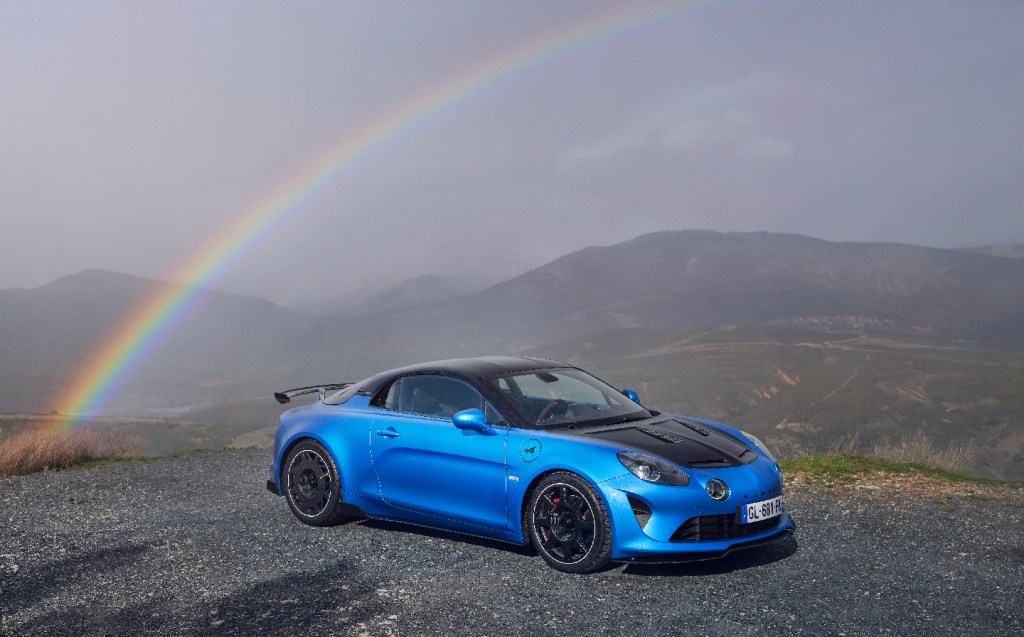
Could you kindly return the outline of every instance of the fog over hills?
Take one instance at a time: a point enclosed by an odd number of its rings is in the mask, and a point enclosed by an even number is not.
[[[1024,244],[1016,243],[1004,243],[1002,244],[995,244],[963,248],[965,251],[995,256],[1014,258],[1024,258]]]
[[[207,290],[130,378],[112,406],[118,411],[139,411],[227,401],[252,394],[249,387],[289,378],[318,324],[317,319],[292,312],[264,300]],[[48,409],[91,353],[100,346],[127,316],[155,292],[173,284],[99,270],[88,270],[31,290],[10,289],[0,292],[0,411],[29,411]]]
[[[922,328],[947,336],[981,336],[989,322],[1024,310],[1024,263],[1006,263],[950,251],[895,244],[833,243],[801,236],[763,233],[666,232],[649,235],[607,248],[592,248],[566,257],[491,292],[517,297],[557,298],[581,320],[591,317],[597,322],[617,322],[623,326],[666,327],[727,323],[764,323],[841,316],[861,316],[899,328]]]
[[[875,337],[852,330],[822,331],[796,327],[726,325],[689,330],[644,330],[620,328],[539,347],[534,353],[568,361],[594,371],[613,384],[635,388],[648,403],[660,409],[737,424],[766,440],[776,451],[788,457],[840,447],[855,437],[859,451],[871,452],[876,445],[892,448],[903,438],[921,431],[939,447],[973,445],[977,453],[975,470],[1007,478],[1024,479],[1024,351],[1012,349],[993,350],[964,344],[951,346]]]
[[[1003,475],[1024,464],[1015,435],[1024,440],[1024,411],[1016,397],[1024,394],[1024,363],[1018,354],[1024,344],[1024,260],[963,251],[894,244],[835,243],[797,235],[686,231],[649,234],[620,244],[583,249],[481,291],[463,295],[430,277],[395,286],[391,304],[381,300],[383,310],[348,318],[305,315],[258,299],[208,290],[146,358],[108,405],[112,413],[168,414],[177,409],[238,428],[251,419],[255,430],[272,422],[275,406],[266,399],[274,390],[320,382],[353,381],[392,366],[435,358],[525,351],[577,361],[616,384],[637,387],[655,406],[739,422],[785,446],[813,446],[862,429],[875,438],[926,427],[941,441],[973,440],[988,450],[979,457]],[[87,358],[133,308],[166,283],[92,269],[31,290],[0,290],[0,412],[47,411]]]
[[[402,281],[395,284],[383,286],[375,283],[367,285],[355,292],[335,297],[329,296],[294,306],[296,311],[318,316],[353,317],[417,307],[467,295],[484,289],[500,280],[488,277],[427,274]]]
[[[502,349],[527,347],[587,332],[618,327],[643,328],[675,328],[728,323],[829,325],[839,321],[858,325],[873,332],[1024,343],[1024,262],[955,251],[896,244],[834,243],[796,235],[689,231],[656,233],[611,246],[586,248],[481,292],[409,313],[397,313],[376,319],[378,329],[389,330],[392,346],[427,353],[433,343],[468,351],[489,347]]]

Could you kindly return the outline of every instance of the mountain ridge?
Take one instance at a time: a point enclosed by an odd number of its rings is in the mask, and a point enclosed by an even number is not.
[[[244,389],[246,374],[253,378],[286,377],[293,373],[295,362],[285,364],[295,353],[302,354],[311,333],[319,328],[318,320],[300,315],[264,299],[206,289],[200,292],[203,301],[185,309],[171,329],[125,383],[115,403],[116,409],[141,410],[174,407],[194,395],[201,402],[232,398],[236,394],[247,397],[257,395]],[[92,268],[33,289],[0,290],[0,381],[0,409],[10,412],[48,410],[97,348],[109,339],[128,316],[156,293],[169,287],[184,290],[181,285]]]
[[[1013,347],[1024,345],[1024,261],[953,250],[887,243],[831,242],[799,235],[772,233],[720,233],[703,230],[649,233],[619,244],[584,248],[478,292],[423,305],[351,318],[309,316],[254,297],[207,289],[125,386],[131,408],[162,408],[230,402],[263,395],[250,384],[334,380],[341,370],[349,381],[387,367],[431,358],[515,352],[610,329],[686,329],[725,324],[784,325],[816,330],[852,329],[860,333],[901,338],[984,342]],[[0,366],[0,409],[25,412],[44,405],[16,397],[57,391],[129,313],[161,286],[176,285],[92,268],[30,290],[0,290]]]
[[[1024,258],[1024,243],[1002,243],[1000,244],[992,244],[962,248],[963,251],[971,252],[993,256],[1012,258]]]
[[[660,407],[741,424],[783,448],[820,447],[860,428],[874,436],[898,436],[925,425],[940,443],[974,441],[986,450],[978,459],[997,475],[1024,476],[1023,423],[1024,363],[1024,260],[901,244],[835,243],[798,235],[678,231],[646,234],[620,244],[588,247],[475,293],[413,307],[349,318],[308,316],[255,297],[204,290],[119,387],[105,409],[112,414],[195,416],[237,427],[252,419],[254,428],[271,425],[278,408],[268,398],[274,390],[325,382],[351,382],[392,367],[431,359],[524,352],[576,362],[619,386],[632,386]],[[172,284],[93,268],[30,290],[0,290],[0,412],[37,412],[50,409],[96,349],[149,296]]]
[[[416,313],[379,317],[379,329],[391,331],[395,345],[417,350],[401,336],[408,333],[460,344],[462,350],[478,351],[483,343],[521,349],[580,333],[617,327],[670,328],[729,323],[796,322],[840,316],[861,316],[878,331],[931,334],[944,338],[985,340],[987,326],[997,326],[1000,342],[1024,342],[1024,329],[1018,329],[1016,318],[1024,309],[1024,262],[942,249],[895,244],[833,243],[794,234],[677,232],[652,233],[612,246],[585,248],[479,292],[444,303],[424,306]]]

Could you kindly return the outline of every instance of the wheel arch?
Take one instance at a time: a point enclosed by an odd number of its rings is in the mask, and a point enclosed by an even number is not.
[[[612,510],[609,502],[602,489],[587,475],[583,472],[571,467],[549,467],[540,472],[530,480],[523,492],[523,496],[519,503],[518,519],[520,526],[520,532],[525,543],[529,543],[529,536],[527,532],[527,526],[526,515],[529,502],[536,487],[543,479],[552,474],[564,472],[574,474],[588,483],[598,495],[611,519]]]
[[[298,434],[282,447],[282,451],[278,460],[277,475],[279,489],[283,494],[284,484],[284,475],[285,465],[284,461],[293,448],[307,440],[316,442],[326,451],[334,465],[335,469],[338,473],[339,479],[343,486],[346,480],[341,465],[338,460],[337,455],[328,443],[320,437],[309,431],[305,431]],[[344,492],[342,488],[340,495],[343,496]]]

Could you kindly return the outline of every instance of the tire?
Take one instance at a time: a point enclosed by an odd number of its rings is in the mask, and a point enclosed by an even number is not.
[[[320,443],[306,438],[291,448],[282,463],[281,476],[282,491],[293,514],[303,523],[313,526],[333,526],[343,521],[348,517],[341,512],[340,506],[342,489],[340,474],[330,453]]]
[[[606,566],[611,558],[612,536],[608,513],[603,501],[589,482],[576,474],[568,472],[557,472],[544,477],[532,490],[524,520],[532,542],[537,551],[550,566],[562,572],[579,574],[593,572]]]

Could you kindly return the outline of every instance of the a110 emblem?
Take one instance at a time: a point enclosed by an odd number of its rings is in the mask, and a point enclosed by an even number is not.
[[[525,462],[532,462],[541,454],[541,444],[539,440],[530,438],[522,443],[519,450],[521,459]]]

